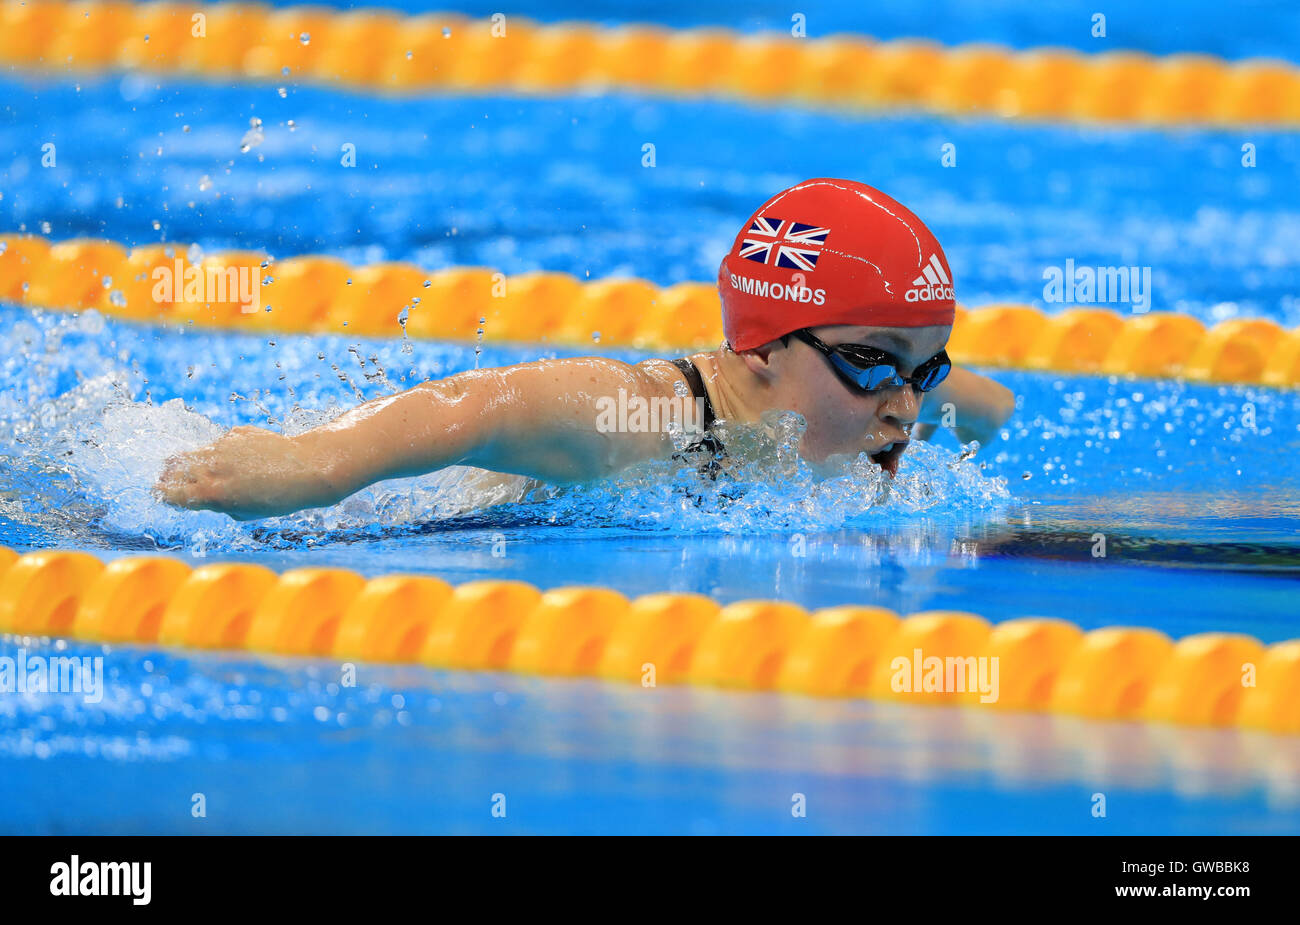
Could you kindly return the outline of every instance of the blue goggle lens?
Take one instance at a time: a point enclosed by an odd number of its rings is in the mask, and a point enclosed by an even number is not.
[[[901,386],[909,382],[899,375],[896,367],[891,364],[882,364],[872,365],[864,368],[856,366],[840,355],[836,353],[831,355],[832,363],[846,376],[864,390],[872,391],[889,386]],[[933,390],[946,379],[951,369],[950,363],[942,361],[936,363],[931,368],[925,369],[915,381],[916,387],[923,392]]]

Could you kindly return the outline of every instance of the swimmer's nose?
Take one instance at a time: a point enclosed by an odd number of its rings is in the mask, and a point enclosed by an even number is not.
[[[902,430],[909,428],[915,423],[919,415],[920,399],[912,385],[908,384],[900,387],[890,387],[886,389],[886,395],[879,408],[878,414],[885,423],[892,424]]]

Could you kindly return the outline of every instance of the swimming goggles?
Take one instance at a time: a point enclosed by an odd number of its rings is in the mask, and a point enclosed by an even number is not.
[[[933,390],[946,379],[951,369],[951,362],[946,351],[942,351],[918,366],[909,378],[898,373],[899,360],[892,355],[875,347],[858,344],[827,345],[805,328],[790,333],[825,355],[833,369],[849,384],[866,391],[873,391],[881,388],[911,385],[918,391],[925,392]]]

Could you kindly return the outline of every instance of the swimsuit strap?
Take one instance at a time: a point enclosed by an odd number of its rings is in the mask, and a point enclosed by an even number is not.
[[[707,433],[716,419],[715,412],[699,371],[691,359],[685,358],[678,358],[670,361],[681,371],[693,393],[694,397],[703,399],[703,428]]]
[[[716,479],[721,468],[719,460],[727,454],[721,442],[710,430],[716,419],[716,415],[699,370],[689,358],[679,358],[670,361],[680,370],[696,398],[703,399],[703,416],[702,424],[704,433],[682,451],[674,454],[674,458],[683,458],[683,453],[707,452],[708,458],[700,470],[709,478]]]

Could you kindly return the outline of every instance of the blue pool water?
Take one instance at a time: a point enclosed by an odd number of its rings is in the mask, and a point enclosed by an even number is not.
[[[241,422],[301,427],[365,398],[474,366],[474,345],[410,341],[393,338],[251,335],[163,329],[0,304],[0,546],[91,549],[104,557],[156,551],[186,559],[438,574],[446,579],[522,578],[542,587],[600,583],[626,592],[701,591],[724,601],[773,596],[812,608],[843,603],[974,611],[992,619],[1061,615],[1083,626],[1150,625],[1174,635],[1233,629],[1271,642],[1300,636],[1296,599],[1300,568],[1300,411],[1293,391],[989,371],[1020,397],[1002,439],[965,461],[951,437],[909,453],[891,496],[852,476],[821,485],[771,469],[735,473],[726,491],[653,472],[483,508],[460,478],[430,477],[378,486],[333,509],[249,524],[161,507],[147,491],[164,458]],[[809,175],[856,176],[906,201],[943,240],[963,303],[1042,302],[1043,268],[1063,264],[1152,266],[1156,309],[1186,312],[1209,322],[1244,315],[1300,325],[1300,141],[1290,132],[1100,129],[615,96],[379,98],[294,85],[230,86],[131,75],[51,79],[0,75],[0,230],[270,251],[275,257],[330,252],[354,263],[410,259],[430,269],[466,264],[669,282],[710,279],[737,223],[774,190]],[[104,657],[110,685],[102,704],[45,696],[0,696],[0,831],[99,831],[1188,832],[1300,832],[1300,754],[1294,741],[1251,735],[686,690],[648,691],[593,684],[362,665],[357,689],[338,686],[339,665],[98,647],[73,650]],[[1043,4],[1012,33],[996,3],[981,30],[936,16],[937,37],[1077,45],[1057,33],[1078,4]],[[1277,11],[1273,30],[1248,16],[1232,43],[1192,15],[1178,21],[1191,47],[1236,56],[1273,52],[1293,14]],[[596,351],[634,360],[643,353],[484,343],[481,366]],[[886,10],[877,29],[856,12],[839,28],[936,34]],[[1147,12],[1134,14],[1131,46],[1163,51]],[[264,120],[266,142],[242,155],[238,145],[253,115]],[[64,643],[7,638],[0,655],[56,648]],[[1091,818],[1089,798],[1102,790],[1111,802],[1107,820]],[[38,166],[44,140],[57,143],[58,167]],[[357,144],[358,168],[338,166],[342,143]],[[808,819],[790,818],[791,794],[808,796]],[[958,167],[940,167],[940,146],[957,144]],[[190,796],[207,795],[208,818],[191,818]],[[659,14],[629,4],[617,18],[631,22]],[[1258,167],[1240,166],[1242,143],[1257,145]],[[643,143],[656,144],[657,168],[640,167]],[[489,814],[498,791],[511,807],[505,821]],[[698,4],[688,25],[721,18]],[[1099,531],[1109,542],[1104,560],[1090,554]],[[575,15],[553,3],[539,19]]]

